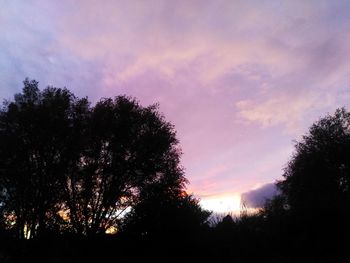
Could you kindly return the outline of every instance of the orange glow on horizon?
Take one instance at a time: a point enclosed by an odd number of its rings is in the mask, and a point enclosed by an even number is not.
[[[118,231],[117,227],[113,226],[112,226],[108,228],[107,228],[105,232],[107,234],[116,234]]]
[[[200,201],[201,206],[205,209],[209,210],[215,213],[226,213],[239,214],[241,210],[241,196],[238,194],[233,194],[231,195],[221,195],[204,198]]]

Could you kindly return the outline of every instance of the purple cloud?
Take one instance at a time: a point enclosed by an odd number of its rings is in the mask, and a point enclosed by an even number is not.
[[[263,184],[280,178],[282,168],[292,152],[292,140],[299,136],[319,117],[341,106],[349,106],[350,63],[348,57],[350,49],[350,17],[347,12],[350,6],[349,1],[285,1],[281,2],[245,1],[149,1],[145,2],[135,1],[48,1],[5,1],[0,7],[0,49],[0,97],[6,100],[21,89],[21,81],[26,77],[38,79],[42,87],[47,85],[66,86],[79,96],[88,96],[91,100],[123,94],[135,96],[145,105],[160,102],[160,109],[168,120],[175,124],[184,153],[183,162],[190,182],[189,191],[205,196],[244,192],[258,184]]]
[[[267,200],[271,199],[272,198],[276,195],[278,194],[278,189],[277,189],[275,184],[271,183],[268,183],[258,188],[241,194],[241,202],[245,204],[247,207],[252,208],[262,208]]]

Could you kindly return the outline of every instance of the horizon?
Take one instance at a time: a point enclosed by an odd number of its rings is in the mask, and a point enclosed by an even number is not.
[[[122,94],[135,97],[144,107],[158,102],[166,120],[174,124],[183,154],[182,161],[189,184],[186,191],[200,198],[203,207],[221,213],[240,209],[241,195],[263,198],[273,192],[269,186],[277,180],[282,179],[283,169],[291,157],[294,145],[293,140],[298,140],[316,120],[342,106],[350,108],[350,63],[348,59],[350,37],[347,33],[350,28],[350,1],[273,2],[247,1],[190,2],[186,1],[173,2],[153,1],[145,3],[136,1],[124,2],[106,1],[102,4],[97,1],[37,1],[25,2],[4,0],[0,6],[1,53],[0,100],[10,99],[22,89],[22,81],[27,77],[39,81],[41,90],[47,86],[66,87],[80,97],[88,96],[94,103],[103,97],[112,97]]]

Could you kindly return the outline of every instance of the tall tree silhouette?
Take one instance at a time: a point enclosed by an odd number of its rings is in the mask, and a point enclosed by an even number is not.
[[[67,206],[73,225],[82,233],[96,233],[103,232],[108,228],[116,225],[123,211],[135,205],[142,197],[141,193],[151,185],[157,185],[161,187],[168,193],[180,193],[186,181],[184,177],[182,168],[179,164],[180,151],[173,126],[165,120],[157,111],[157,107],[153,106],[145,108],[141,107],[136,101],[126,97],[117,97],[113,99],[105,99],[99,102],[91,111],[90,121],[86,133],[87,140],[84,144],[84,149],[78,161],[78,165],[73,165],[74,172],[69,174],[67,182],[69,183],[66,189],[69,196]]]
[[[296,152],[286,168],[284,174],[285,180],[279,183],[280,188],[287,197],[287,201],[291,209],[299,213],[308,214],[318,211],[333,213],[347,210],[350,198],[350,113],[343,109],[338,109],[333,116],[326,116],[311,126],[309,134],[303,136],[302,140],[295,145]]]
[[[38,82],[25,79],[22,93],[16,94],[13,102],[5,102],[4,106],[0,113],[0,176],[2,191],[1,200],[4,214],[16,223],[17,233],[20,237],[27,237],[43,231],[48,217],[55,218],[57,208],[56,204],[60,201],[61,185],[60,180],[66,169],[66,163],[62,161],[67,148],[70,130],[69,115],[76,101],[74,97],[68,90],[49,87],[41,93],[38,88]]]
[[[140,202],[141,193],[151,185],[160,185],[166,192],[181,193],[186,182],[180,162],[180,151],[174,128],[158,111],[157,106],[143,107],[134,99],[123,96],[102,100],[92,107],[86,98],[78,99],[69,90],[49,87],[42,91],[38,90],[38,82],[25,79],[22,93],[15,95],[14,101],[6,102],[0,113],[0,175],[1,195],[0,206],[9,222],[7,227],[15,226],[17,235],[22,238],[41,234],[48,230],[67,231],[88,235],[103,232],[107,229],[118,224],[122,212]]]
[[[281,195],[268,204],[266,211],[270,218],[275,217],[279,222],[283,218],[289,218],[290,227],[295,230],[293,234],[298,234],[300,240],[313,240],[313,244],[331,245],[329,240],[341,240],[340,236],[349,231],[350,209],[350,113],[343,108],[337,110],[334,115],[329,115],[321,119],[312,125],[308,133],[302,137],[300,141],[295,144],[295,152],[287,166],[283,175],[285,179],[277,184],[281,190]]]

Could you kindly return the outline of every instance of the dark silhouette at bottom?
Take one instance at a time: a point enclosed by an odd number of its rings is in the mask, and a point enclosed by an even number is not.
[[[135,100],[124,96],[102,100],[92,107],[87,99],[77,99],[69,90],[50,87],[41,92],[36,81],[25,80],[23,92],[16,95],[14,101],[4,103],[0,115],[0,263],[41,262],[256,262],[282,263],[293,262],[349,262],[350,218],[350,113],[342,109],[317,121],[295,146],[295,152],[284,170],[283,179],[276,184],[278,194],[266,203],[258,213],[242,212],[239,217],[225,216],[210,222],[210,212],[203,209],[197,199],[185,192],[186,179],[180,163],[181,152],[174,128],[157,110],[157,106],[143,107]]]

